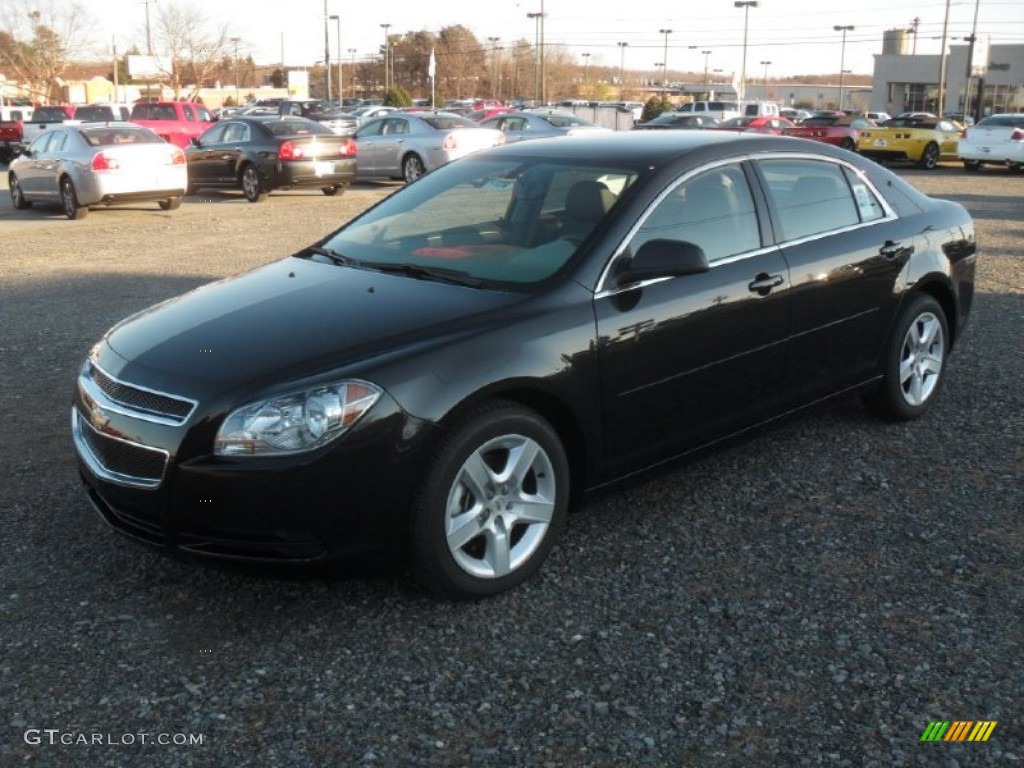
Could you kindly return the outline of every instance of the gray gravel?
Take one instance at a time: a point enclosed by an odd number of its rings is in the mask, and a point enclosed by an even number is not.
[[[851,401],[587,503],[538,578],[507,596],[471,604],[437,601],[386,569],[335,578],[286,576],[180,563],[145,550],[108,531],[90,509],[77,481],[66,425],[73,377],[90,344],[121,316],[214,278],[283,255],[395,187],[360,185],[339,199],[290,192],[250,206],[231,194],[191,199],[176,213],[148,207],[93,213],[84,222],[66,222],[54,211],[15,212],[6,198],[0,204],[0,377],[3,417],[0,421],[0,765],[63,766],[843,766],[1012,766],[1024,762],[1024,651],[1021,514],[1024,509],[1024,259],[1024,178],[992,170],[969,176],[950,165],[934,173],[905,173],[925,191],[959,199],[975,214],[983,252],[973,324],[955,353],[941,401],[927,419],[908,425],[882,425]],[[998,720],[987,743],[919,743],[930,720]],[[160,735],[201,740],[202,744],[155,744]]]

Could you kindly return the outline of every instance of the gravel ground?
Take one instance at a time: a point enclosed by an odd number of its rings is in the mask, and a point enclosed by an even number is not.
[[[390,191],[395,185],[360,185],[339,198],[292,191],[251,206],[232,193],[192,199],[172,214],[151,207],[93,212],[84,222],[66,222],[56,210],[15,212],[6,197],[0,204],[0,381],[4,417],[0,422],[0,764],[42,766],[796,766],[986,766],[1024,763],[1023,513],[1024,509],[1024,267],[1024,177],[991,170],[973,176],[950,165],[933,173],[905,172],[924,191],[958,199],[975,215],[982,249],[975,316],[954,356],[941,402],[922,422],[894,426],[876,422],[852,401],[592,501],[571,520],[562,544],[538,577],[513,593],[480,603],[449,603],[426,596],[386,569],[323,579],[182,564],[141,548],[108,531],[88,506],[76,476],[67,426],[73,376],[90,345],[117,319],[166,297],[289,252]],[[988,743],[920,743],[931,720],[998,720]]]

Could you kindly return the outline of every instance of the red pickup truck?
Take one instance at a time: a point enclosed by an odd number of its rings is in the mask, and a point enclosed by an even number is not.
[[[6,164],[10,162],[23,145],[23,123],[31,118],[34,108],[29,106],[5,105],[0,107],[0,163]]]
[[[215,122],[215,118],[203,105],[193,102],[140,102],[135,104],[131,112],[130,121],[151,129],[166,141],[183,148],[189,146],[191,138],[199,136]]]

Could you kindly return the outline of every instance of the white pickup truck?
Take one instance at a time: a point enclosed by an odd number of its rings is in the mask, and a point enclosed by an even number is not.
[[[22,142],[26,147],[34,140],[36,136],[48,127],[70,120],[74,115],[75,110],[74,106],[50,105],[35,108],[30,119],[23,123],[23,133]]]

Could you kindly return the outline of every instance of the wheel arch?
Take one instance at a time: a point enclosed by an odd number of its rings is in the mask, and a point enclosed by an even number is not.
[[[916,294],[927,294],[936,300],[942,309],[946,319],[949,338],[949,345],[950,351],[954,347],[959,334],[957,304],[952,288],[946,281],[936,277],[918,283],[905,299],[908,300]]]

